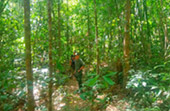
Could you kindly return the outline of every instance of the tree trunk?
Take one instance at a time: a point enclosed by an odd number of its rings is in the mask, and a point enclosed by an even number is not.
[[[69,1],[67,0],[67,29],[66,33],[67,41],[67,60],[69,60],[69,53],[70,49],[69,44],[69,17],[68,12],[69,14],[69,8],[68,7]]]
[[[144,12],[145,16],[145,17],[147,24],[147,42],[146,40],[147,45],[146,43],[147,48],[147,52],[149,59],[148,60],[150,59],[152,55],[151,48],[151,41],[150,43],[151,39],[150,40],[151,36],[150,31],[150,26],[148,20],[148,15],[147,11],[148,13],[147,9],[147,5],[146,0],[143,1],[144,10],[145,14]],[[148,63],[149,63],[150,62],[148,62]]]
[[[164,31],[165,37],[164,46],[165,54],[168,46],[169,41],[168,38],[168,33],[167,24],[167,20],[165,16],[164,20],[165,18],[165,33]]]
[[[104,33],[102,37],[104,37],[103,43],[104,41],[103,46],[103,52],[102,52],[104,57],[105,57],[106,47],[106,34],[103,32]],[[108,35],[109,35],[109,34],[108,33]]]
[[[130,36],[130,14],[131,4],[130,0],[127,0],[126,5],[126,9],[125,7],[126,13],[126,18],[125,31],[125,35],[123,44],[124,46],[124,60],[125,64],[124,62],[123,76],[124,74],[123,81],[123,87],[125,88],[127,83],[128,73],[128,72],[130,69],[130,65],[129,61],[130,57],[129,53],[130,49],[129,50]]]
[[[113,45],[112,44],[113,37],[111,27],[109,33],[110,33],[108,37],[109,39],[109,41],[108,52],[110,55],[110,50],[111,50]],[[111,23],[112,25],[112,20]]]
[[[157,10],[159,13],[159,26],[158,24],[159,30],[159,36],[161,51],[160,49],[161,52],[160,57],[163,57],[164,53],[164,50],[161,49],[164,49],[164,36],[163,38],[164,34],[164,31],[163,26],[164,28],[163,21],[163,15],[162,8],[162,4],[161,0],[159,1],[161,2],[158,2],[156,6],[157,6]],[[160,7],[159,8],[159,6],[160,6]]]
[[[89,5],[89,1],[87,1],[87,7],[86,5],[87,11],[87,37],[88,41],[87,39],[88,43],[87,45],[88,51],[87,49],[88,53],[88,58],[86,59],[90,62],[92,58],[91,57],[92,52],[93,48],[92,42],[93,40],[91,37],[91,29],[90,24],[91,26],[90,14]]]
[[[31,35],[30,19],[30,0],[24,0],[24,23],[25,37],[25,41],[26,57],[26,70],[27,84],[28,98],[27,96],[28,101],[28,105],[27,110],[30,111],[34,111],[35,105],[34,97],[33,92],[33,76],[32,72],[31,57],[31,39],[30,41]]]
[[[164,53],[166,53],[167,46],[169,41],[168,39],[168,35],[167,22],[166,16],[163,12],[163,2],[164,1],[160,0],[160,8],[161,6],[160,18],[161,24],[163,28],[162,29],[164,32],[164,38],[162,42],[165,43],[163,45],[164,49]],[[163,21],[164,21],[164,22],[163,23]]]
[[[97,13],[96,4],[96,0],[94,0],[94,7],[95,21],[95,29],[96,43],[96,56],[97,62],[96,71],[98,75],[99,73],[99,52],[98,39],[98,32],[97,19]]]
[[[60,24],[61,20],[60,22],[61,19],[60,14],[60,0],[58,0],[58,54],[60,58],[61,54],[61,27],[60,29],[61,22]]]
[[[51,9],[51,0],[48,0],[47,4],[48,10],[48,29],[49,43],[49,79],[50,77],[49,86],[49,92],[48,97],[49,95],[49,100],[48,111],[52,111],[52,84],[53,86],[52,81],[52,73],[53,69],[52,60],[52,24]]]
[[[90,53],[91,49],[90,51],[91,47],[91,45],[90,41],[91,43],[90,38],[91,33],[90,30],[90,19],[89,8],[89,4],[87,0],[87,23],[88,21],[87,26],[88,34],[87,35],[89,40],[88,41],[88,50]]]
[[[144,53],[144,55],[140,55],[141,59],[143,56],[144,61],[147,62],[148,57],[147,56],[148,52],[147,54],[148,50],[147,52],[146,39],[146,37],[144,35],[144,30],[142,21],[144,21],[144,16],[142,10],[143,5],[142,4],[144,3],[140,4],[141,1],[136,0],[137,4],[138,13],[140,21],[139,25],[140,25],[139,29],[139,33],[141,37],[140,36],[140,40],[142,44],[142,50]]]
[[[119,51],[122,51],[122,46],[121,45],[122,41],[121,37],[122,39],[121,34],[121,22],[120,18],[119,7],[118,8],[119,4],[118,5],[117,0],[115,0],[116,8],[117,19],[118,18],[120,19],[117,21],[118,27],[118,36],[117,34],[118,38],[118,45]]]

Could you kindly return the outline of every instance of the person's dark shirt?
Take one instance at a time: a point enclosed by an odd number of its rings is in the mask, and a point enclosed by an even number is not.
[[[82,59],[78,58],[80,59],[75,60],[75,69],[77,73],[79,69],[83,66],[84,66],[84,61],[83,63]]]

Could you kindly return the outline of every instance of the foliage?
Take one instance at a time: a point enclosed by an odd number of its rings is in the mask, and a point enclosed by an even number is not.
[[[61,7],[60,14],[61,16],[59,24],[58,9],[58,0],[53,0],[52,11],[52,23],[53,45],[52,50],[53,66],[53,78],[48,78],[48,66],[49,62],[48,51],[48,31],[47,0],[30,0],[31,14],[31,40],[30,42],[32,46],[32,64],[34,80],[34,86],[39,86],[46,94],[48,86],[49,80],[53,80],[55,86],[64,85],[69,79],[68,72],[70,74],[68,65],[70,57],[74,50],[80,52],[81,57],[85,62],[87,67],[91,67],[85,71],[89,73],[85,75],[85,82],[82,90],[85,92],[80,95],[83,100],[89,100],[92,104],[95,99],[104,103],[110,99],[107,95],[104,100],[98,100],[97,95],[104,95],[104,91],[115,85],[114,78],[115,80],[116,68],[115,62],[120,57],[123,65],[124,65],[123,49],[124,42],[123,42],[125,30],[124,27],[126,23],[125,18],[125,4],[126,0],[96,0],[99,40],[99,58],[101,63],[100,70],[100,75],[96,75],[96,53],[94,14],[94,4],[93,0],[61,0],[60,7]],[[135,70],[130,70],[130,80],[127,86],[131,95],[132,103],[145,111],[167,110],[169,107],[170,78],[169,74],[170,70],[170,47],[169,42],[165,41],[166,34],[169,35],[170,15],[170,0],[131,0],[131,21],[129,33],[130,33],[130,67]],[[23,4],[24,0],[0,0],[0,81],[0,111],[8,111],[17,109],[16,105],[21,104],[24,110],[27,103],[26,98],[25,54],[24,35],[24,11]],[[61,41],[58,40],[58,35],[59,27],[60,25]],[[105,70],[102,65],[103,63],[109,65]],[[45,106],[40,106],[39,110],[46,110]],[[61,47],[58,47],[59,42],[61,42]],[[61,56],[59,56],[59,50],[61,50]],[[91,73],[91,68],[94,73]],[[170,39],[168,35],[167,39]]]
[[[170,98],[170,86],[169,88],[170,82],[170,74],[165,72],[159,73],[155,72],[156,69],[162,67],[162,65],[158,65],[160,66],[155,66],[153,70],[148,70],[144,71],[140,70],[137,71],[131,70],[132,77],[131,75],[130,80],[127,86],[128,89],[130,89],[130,94],[132,98],[135,102],[134,105],[140,108],[142,107],[146,107],[146,111],[158,110],[167,110],[170,108],[169,106],[169,102],[168,102]]]
[[[63,85],[70,79],[69,75],[63,74],[56,74],[55,76],[55,80],[54,80],[56,85],[58,86]]]
[[[18,77],[19,75],[14,75],[13,74],[17,71],[12,71],[10,72],[5,72],[1,73],[0,80],[1,78],[0,85],[0,110],[5,111],[9,111],[20,108],[17,106],[22,105],[24,105],[26,103],[25,98],[26,98],[26,94],[24,89],[25,85],[24,79],[23,78],[25,77],[21,76],[21,74],[19,79]],[[13,75],[14,76],[10,76],[12,75]],[[7,78],[9,79],[6,79]],[[19,81],[21,82],[18,82]]]
[[[100,104],[104,105],[103,108],[105,108],[107,104],[106,105],[107,101],[111,100],[110,99],[109,94],[102,99],[98,98],[98,96],[103,95],[104,95],[103,91],[106,90],[115,84],[113,80],[110,78],[113,78],[116,73],[114,72],[110,72],[109,74],[105,74],[102,76],[100,76],[95,73],[91,73],[87,75],[88,80],[84,82],[86,83],[82,84],[85,86],[81,89],[83,93],[79,95],[81,96],[80,97],[84,100],[87,100],[91,102],[92,105],[96,104],[95,101],[96,100],[98,104]]]

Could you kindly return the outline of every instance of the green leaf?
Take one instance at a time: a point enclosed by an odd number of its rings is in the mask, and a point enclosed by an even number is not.
[[[158,65],[154,67],[154,69],[161,68],[165,67],[165,65]]]
[[[7,104],[5,103],[3,107],[5,108],[2,108],[6,111],[12,110],[13,108],[11,104]]]
[[[106,77],[113,76],[118,73],[116,72],[110,72],[110,73],[105,75]]]
[[[24,91],[20,91],[19,93],[19,97],[21,97],[25,95],[25,92]]]
[[[6,100],[8,97],[6,95],[2,95],[1,97],[0,95],[1,100]]]
[[[95,99],[102,103],[104,101],[102,99],[98,98]]]
[[[105,76],[103,76],[103,78],[108,84],[113,85],[116,83],[114,82],[109,78]]]
[[[96,73],[90,73],[92,74],[88,74],[88,76],[96,76]]]
[[[83,93],[80,95],[81,99],[86,100],[86,96],[85,98],[86,94],[84,93]]]
[[[88,80],[86,84],[88,86],[93,87],[95,84],[99,76],[99,75],[94,78]]]

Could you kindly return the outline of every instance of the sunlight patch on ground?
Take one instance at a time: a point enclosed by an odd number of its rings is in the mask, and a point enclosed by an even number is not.
[[[40,69],[36,68],[33,68],[33,73],[40,73],[41,74],[48,73],[48,68],[44,68]]]
[[[60,103],[55,109],[59,111],[63,108],[61,107],[63,107],[67,104],[65,103]]]
[[[46,81],[42,80],[37,80],[39,81],[35,81],[34,84],[34,91],[33,89],[34,92],[33,93],[35,97],[35,100],[40,99],[40,93],[44,86],[45,87],[46,87],[45,84],[42,84]],[[38,77],[43,77],[45,80],[47,78],[48,68],[44,68],[40,69],[36,68],[33,68],[33,74],[38,74]]]
[[[115,106],[109,105],[106,109],[106,111],[121,111],[119,110],[118,110]]]
[[[124,101],[120,100],[122,101],[116,100],[114,102],[109,105],[106,109],[106,111],[127,111],[129,106],[129,104],[125,101]]]
[[[35,99],[39,99],[40,95],[40,91],[38,85],[35,85],[34,88],[34,93],[33,91],[34,97]]]
[[[107,96],[104,94],[102,95],[98,95],[97,98],[102,99],[103,99]]]
[[[76,80],[74,79],[76,78],[71,78],[64,86],[60,87],[56,90],[55,89],[53,97],[54,109],[56,111],[65,111],[69,110],[70,111],[74,111],[75,108],[81,108],[86,106],[89,104],[85,104],[85,101],[80,98],[80,95],[75,93],[75,92],[78,88],[78,85]]]
[[[58,89],[54,91],[53,96],[54,109],[58,111],[59,111],[67,104],[61,101],[64,99],[64,98],[66,94],[65,91],[62,90],[64,90],[63,87],[59,87]]]

